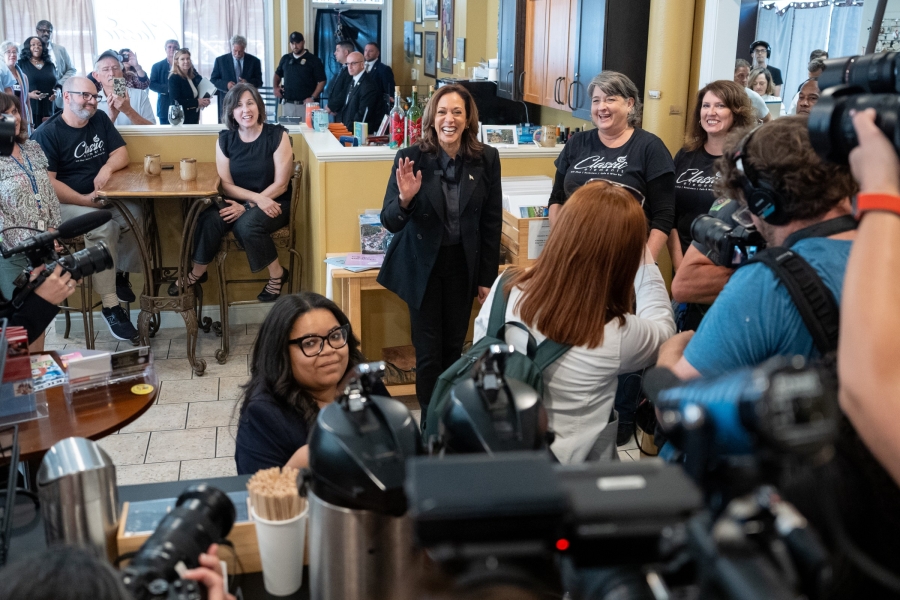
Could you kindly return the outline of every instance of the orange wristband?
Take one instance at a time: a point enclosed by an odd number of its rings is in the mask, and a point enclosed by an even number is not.
[[[891,212],[900,215],[900,196],[880,193],[861,193],[856,196],[855,207],[855,215],[858,220],[867,212],[874,210]]]

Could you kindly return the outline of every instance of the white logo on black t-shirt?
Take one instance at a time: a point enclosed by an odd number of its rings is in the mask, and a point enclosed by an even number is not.
[[[88,161],[105,154],[104,143],[96,134],[90,143],[83,141],[76,146],[73,154],[76,162]]]
[[[601,157],[596,155],[583,159],[574,165],[573,170],[582,172],[593,175],[619,175],[623,173],[628,166],[627,155],[616,158],[615,161],[607,161],[605,157]]]
[[[704,171],[699,169],[688,168],[677,177],[676,184],[679,188],[702,190],[706,191],[711,190],[713,185],[719,176],[719,172],[712,176],[708,176],[704,175]]]

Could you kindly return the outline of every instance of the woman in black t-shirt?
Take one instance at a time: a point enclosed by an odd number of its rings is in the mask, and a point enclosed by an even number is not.
[[[267,123],[265,107],[257,89],[250,84],[239,83],[228,92],[222,105],[227,130],[220,132],[216,150],[216,163],[227,207],[212,206],[200,214],[195,233],[194,265],[187,277],[189,285],[206,282],[207,269],[219,250],[222,238],[230,231],[245,250],[251,271],[255,273],[268,268],[269,281],[257,297],[262,303],[275,301],[290,278],[289,271],[281,266],[271,234],[288,224],[292,187],[293,155],[290,138],[284,127]],[[169,295],[178,295],[178,282],[169,286]]]
[[[733,129],[739,129],[750,126],[755,120],[752,106],[743,88],[732,81],[720,80],[709,84],[699,91],[683,147],[675,156],[675,228],[671,233],[668,246],[676,271],[680,266],[684,255],[691,242],[691,224],[697,216],[708,212],[715,199],[712,189],[717,177],[717,170],[714,165],[716,159],[722,155],[726,135]]]
[[[597,130],[578,133],[571,137],[555,162],[557,172],[549,203],[549,213],[551,225],[555,220],[560,207],[573,192],[591,179],[602,179],[634,188],[646,198],[643,207],[649,223],[650,230],[648,245],[655,259],[665,244],[674,221],[674,166],[668,150],[657,136],[638,128],[641,120],[641,103],[637,88],[627,76],[614,71],[603,71],[590,82],[588,93],[592,100],[591,115]]]
[[[38,36],[33,36],[26,39],[21,50],[17,64],[23,73],[27,76],[30,90],[29,98],[33,127],[36,128],[53,115],[53,102],[56,97],[56,89],[57,81],[54,64],[50,61],[49,54],[46,44]]]

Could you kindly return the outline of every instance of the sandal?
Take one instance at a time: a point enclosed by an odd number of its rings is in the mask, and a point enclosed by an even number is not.
[[[188,273],[187,279],[189,287],[198,284],[202,284],[208,281],[208,271],[203,273],[200,277],[196,277],[192,271]],[[169,296],[178,296],[180,288],[178,280],[171,283],[167,291]]]
[[[283,288],[290,280],[290,273],[287,268],[283,268],[283,273],[281,277],[277,278],[270,278],[263,290],[257,297],[260,302],[274,302],[279,296]]]

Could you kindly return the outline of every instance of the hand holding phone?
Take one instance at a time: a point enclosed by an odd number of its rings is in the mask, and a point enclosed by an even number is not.
[[[126,89],[126,80],[122,77],[117,77],[112,79],[113,87],[113,91],[115,95],[124,98],[127,92]]]

